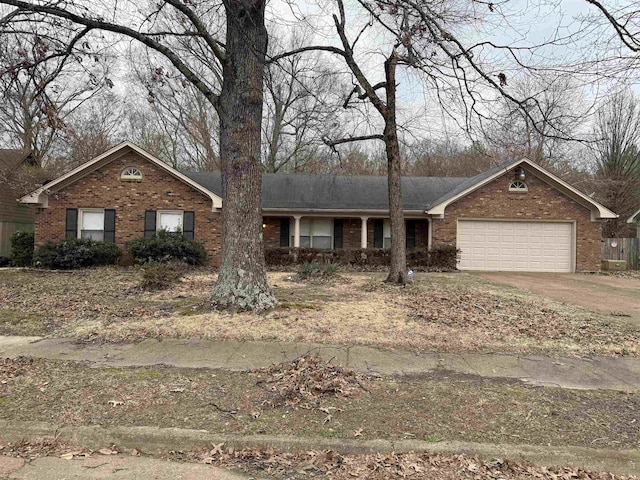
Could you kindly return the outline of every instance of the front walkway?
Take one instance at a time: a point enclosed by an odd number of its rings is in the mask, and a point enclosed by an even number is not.
[[[445,354],[381,349],[363,346],[339,346],[316,344],[226,340],[220,341],[170,339],[164,340],[148,340],[135,344],[79,344],[65,338],[45,339],[37,337],[0,336],[0,358],[15,358],[21,356],[73,361],[87,361],[99,365],[114,367],[162,365],[187,368],[206,368],[236,370],[251,370],[292,359],[308,352],[319,354],[322,358],[364,372],[373,372],[386,375],[419,374],[437,369],[494,378],[507,378],[520,379],[534,385],[581,389],[608,389],[628,391],[640,390],[640,358],[628,357],[603,357],[577,358],[538,356],[521,356],[498,354]]]

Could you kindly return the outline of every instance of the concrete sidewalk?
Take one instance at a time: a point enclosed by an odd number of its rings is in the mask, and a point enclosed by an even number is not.
[[[133,480],[175,480],[188,479],[211,480],[243,480],[256,479],[256,477],[244,475],[203,464],[179,463],[147,457],[136,457],[124,455],[115,455],[111,456],[98,455],[83,459],[67,460],[56,457],[42,457],[26,462],[22,458],[4,457],[0,456],[0,478],[4,479],[29,480],[69,480],[73,479],[84,480],[94,479]]]
[[[28,337],[0,336],[0,358],[14,358],[20,356],[76,361],[87,361],[95,364],[114,367],[164,365],[177,367],[237,370],[250,370],[292,359],[308,352],[318,353],[321,357],[363,372],[373,372],[386,375],[423,373],[438,369],[493,378],[510,378],[522,380],[534,385],[579,389],[609,389],[631,391],[640,390],[640,358],[607,357],[577,358],[538,356],[521,356],[497,354],[445,354],[381,349],[363,346],[336,346],[320,344],[225,340],[219,341],[170,339],[166,340],[148,340],[135,344],[79,344],[65,338],[47,339]]]

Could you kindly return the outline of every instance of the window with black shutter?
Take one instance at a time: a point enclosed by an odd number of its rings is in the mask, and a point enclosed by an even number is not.
[[[280,218],[280,247],[289,247],[290,225],[290,218]]]

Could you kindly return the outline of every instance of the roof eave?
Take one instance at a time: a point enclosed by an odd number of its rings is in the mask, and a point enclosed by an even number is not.
[[[633,214],[631,216],[627,221],[627,223],[631,224],[636,223],[640,221],[640,209]]]

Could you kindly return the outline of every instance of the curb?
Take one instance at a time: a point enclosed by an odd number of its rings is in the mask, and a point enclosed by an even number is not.
[[[562,447],[504,444],[489,444],[455,441],[444,441],[436,443],[413,440],[390,441],[382,439],[370,440],[336,439],[284,436],[217,434],[204,430],[146,427],[61,426],[44,422],[11,422],[0,420],[0,438],[10,442],[46,437],[53,437],[94,450],[110,445],[116,445],[124,452],[134,449],[149,454],[160,454],[172,451],[187,451],[222,443],[237,449],[248,447],[272,448],[287,452],[306,450],[333,450],[341,454],[395,453],[466,454],[488,460],[492,458],[507,458],[520,462],[527,461],[540,466],[575,466],[597,471],[605,471],[617,474],[631,474],[640,476],[640,450],[615,450],[580,447]]]

